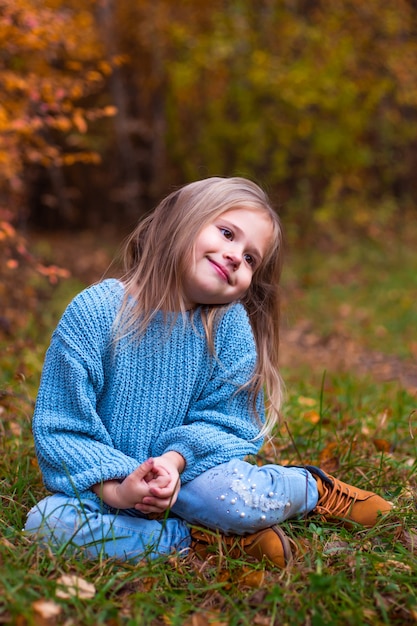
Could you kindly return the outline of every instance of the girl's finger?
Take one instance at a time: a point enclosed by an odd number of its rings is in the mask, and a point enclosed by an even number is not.
[[[175,486],[169,485],[167,485],[167,486],[163,488],[155,487],[154,486],[150,487],[149,492],[151,495],[159,499],[168,498],[175,492]]]
[[[161,476],[156,479],[152,480],[152,485],[149,483],[150,488],[151,493],[153,489],[161,489],[168,488],[170,485],[171,481],[171,477],[168,475],[165,476]]]
[[[169,507],[167,503],[165,506],[158,506],[149,504],[139,503],[137,504],[136,504],[134,508],[139,511],[145,514],[152,513],[164,513]]]
[[[143,497],[141,502],[140,504],[155,506],[159,507],[160,508],[166,508],[170,505],[172,498],[170,493],[168,497],[166,496],[162,498],[147,496]]]
[[[151,458],[149,458],[140,465],[134,470],[130,476],[134,476],[136,479],[143,480],[149,473],[153,471],[154,465],[154,460]]]

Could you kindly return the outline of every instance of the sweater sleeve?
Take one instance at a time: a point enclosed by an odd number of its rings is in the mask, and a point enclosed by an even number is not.
[[[248,391],[239,389],[252,377],[257,357],[254,339],[246,313],[241,305],[234,305],[225,315],[216,333],[216,355],[211,358],[212,368],[207,383],[197,399],[191,405],[183,425],[173,428],[162,435],[155,444],[154,454],[162,454],[170,450],[176,450],[185,458],[186,464],[182,477],[184,483],[191,480],[201,473],[215,466],[235,458],[243,458],[247,455],[257,453],[263,442],[259,435],[260,429],[252,410]],[[263,420],[264,416],[263,397],[261,393],[257,400],[258,419]]]
[[[46,356],[33,419],[33,429],[36,451],[46,487],[54,492],[61,492],[72,495],[86,491],[95,483],[112,478],[122,478],[131,473],[139,463],[113,447],[110,436],[96,410],[97,400],[104,385],[103,362],[103,352],[110,339],[111,326],[114,313],[113,292],[105,285],[91,288],[78,295],[68,307],[54,333]],[[96,298],[96,292],[103,289],[104,298]]]

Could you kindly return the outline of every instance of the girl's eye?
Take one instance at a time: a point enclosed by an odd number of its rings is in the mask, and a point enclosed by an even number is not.
[[[253,267],[255,264],[255,260],[253,256],[249,254],[245,254],[244,256],[245,260],[249,265]]]
[[[232,240],[233,239],[233,235],[232,231],[226,228],[222,227],[220,227],[220,231],[226,239]]]

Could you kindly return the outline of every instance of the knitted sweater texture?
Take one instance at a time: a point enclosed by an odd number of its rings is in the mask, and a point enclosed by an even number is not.
[[[56,329],[47,352],[33,419],[33,430],[37,455],[46,487],[51,491],[96,498],[90,488],[101,481],[124,478],[146,459],[174,449],[185,458],[186,466],[181,478],[183,484],[216,465],[257,452],[263,440],[257,438],[259,428],[251,414],[247,393],[236,390],[251,377],[256,361],[256,350],[249,321],[242,305],[234,304],[226,310],[216,330],[215,341],[216,357],[209,354],[201,317],[197,309],[192,322],[179,316],[172,327],[158,312],[141,340],[126,337],[114,342],[114,322],[123,299],[123,286],[118,280],[110,279],[84,290],[70,303]],[[263,419],[262,398],[258,398],[258,411]]]

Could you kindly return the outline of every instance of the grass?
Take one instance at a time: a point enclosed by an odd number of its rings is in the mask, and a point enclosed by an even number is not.
[[[351,233],[346,237],[335,237],[323,246],[312,244],[304,248],[302,253],[289,249],[288,260],[283,273],[283,288],[285,305],[284,316],[289,319],[291,325],[303,319],[308,319],[324,338],[339,335],[354,340],[366,348],[415,360],[417,356],[417,342],[415,332],[417,324],[417,257],[415,250],[417,239],[417,225],[411,220],[397,233],[378,231],[375,236],[356,240]],[[287,289],[291,295],[289,299],[285,297]]]
[[[221,555],[202,561],[193,556],[133,565],[100,560],[93,562],[65,554],[55,555],[30,542],[21,530],[29,507],[44,495],[30,431],[30,421],[48,333],[72,292],[79,290],[79,283],[63,283],[48,305],[47,315],[36,325],[33,320],[6,349],[1,351],[0,436],[3,453],[0,457],[0,624],[33,625],[86,625],[131,626],[138,624],[154,626],[263,625],[315,626],[346,625],[415,624],[417,620],[417,522],[416,506],[417,478],[417,404],[415,396],[401,388],[397,382],[378,383],[374,379],[299,365],[284,371],[288,394],[281,426],[271,444],[264,447],[261,460],[296,464],[301,462],[319,465],[343,480],[378,491],[395,502],[396,510],[372,529],[347,529],[315,518],[286,522],[285,529],[302,547],[293,568],[283,571]],[[409,342],[416,317],[407,304],[408,290],[416,288],[414,259],[399,261],[385,253],[384,264],[376,246],[371,250],[352,249],[348,256],[334,258],[325,270],[318,261],[318,252],[310,255],[307,269],[296,279],[295,266],[307,266],[305,258],[294,258],[284,281],[298,295],[297,316],[312,319],[317,333],[333,332],[334,314],[348,302],[354,312],[359,302],[367,311],[367,325],[358,327],[344,318],[344,330],[370,349],[376,347],[368,329],[380,324],[388,328],[387,284],[395,286],[401,323],[393,319],[384,348],[399,357],[410,357]],[[60,578],[67,574],[75,575],[94,585],[94,597],[60,597]],[[391,267],[378,281],[370,280],[376,267]],[[353,279],[332,282],[336,271]],[[326,320],[320,303],[325,302],[332,321]]]
[[[375,529],[351,531],[314,518],[286,523],[287,532],[302,544],[303,549],[293,569],[283,572],[225,557],[204,562],[192,558],[163,560],[137,566],[107,562],[90,562],[74,557],[46,553],[30,542],[21,532],[27,509],[43,493],[29,432],[30,394],[16,382],[13,396],[9,396],[8,419],[4,421],[4,454],[0,463],[2,477],[0,563],[0,623],[39,624],[36,601],[49,599],[58,605],[60,612],[56,624],[107,624],[300,624],[413,624],[417,616],[417,556],[410,548],[417,522],[415,510],[416,474],[416,443],[410,436],[409,416],[415,405],[411,397],[393,385],[385,385],[381,402],[381,389],[370,381],[356,381],[347,376],[336,376],[326,382],[322,397],[314,382],[292,392],[287,403],[286,417],[290,425],[292,445],[284,427],[275,437],[276,452],[282,462],[298,462],[298,454],[305,461],[336,467],[338,475],[363,487],[372,486],[396,501],[398,509]],[[92,599],[57,598],[58,579],[69,572],[95,584],[96,594]],[[375,434],[390,445],[389,451],[380,451],[375,443]],[[388,405],[394,417],[381,425],[382,415]],[[266,448],[264,460],[270,460],[271,451]],[[315,421],[313,406],[322,417]]]

